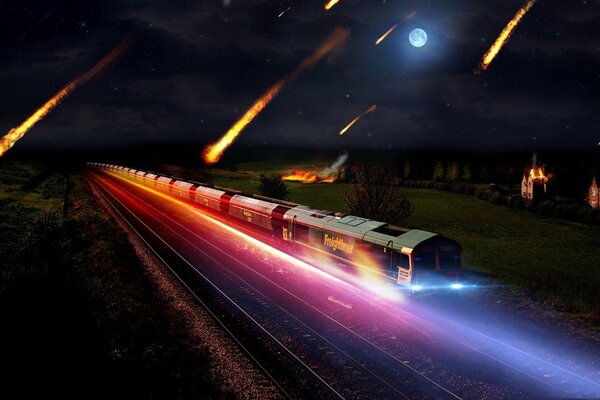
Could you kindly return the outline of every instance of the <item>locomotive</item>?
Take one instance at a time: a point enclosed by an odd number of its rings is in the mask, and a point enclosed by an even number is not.
[[[458,289],[462,287],[460,280],[463,263],[462,248],[458,243],[440,234],[417,229],[402,228],[382,222],[336,212],[314,209],[307,206],[257,195],[250,196],[235,190],[194,182],[189,182],[173,177],[116,165],[97,163],[87,163],[88,167],[107,171],[127,178],[216,214],[232,222],[239,222],[271,237],[275,246],[310,262],[311,255],[323,257],[351,272],[359,273],[368,271],[413,292],[431,289]]]

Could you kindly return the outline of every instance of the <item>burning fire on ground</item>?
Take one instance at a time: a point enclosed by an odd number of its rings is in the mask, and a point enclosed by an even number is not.
[[[217,142],[206,146],[202,154],[205,163],[210,165],[219,161],[226,149],[230,147],[246,126],[264,109],[286,84],[295,80],[300,73],[307,68],[311,67],[334,50],[344,44],[350,35],[349,30],[338,27],[332,32],[315,52],[307,58],[290,74],[282,79],[270,88],[254,103],[251,107]]]
[[[405,22],[415,17],[416,15],[416,11],[413,11],[405,17],[402,21],[397,23],[394,25],[380,37],[376,40],[375,45],[379,45],[383,40],[397,28],[400,24]]]
[[[524,6],[520,8],[514,17],[509,22],[491,47],[484,55],[474,72],[478,74],[486,70],[508,40],[524,16],[533,6],[537,0],[527,0]]]
[[[298,170],[300,171],[294,171],[287,175],[282,176],[282,179],[288,181],[293,181],[305,183],[331,183],[337,180],[337,176],[328,176],[324,178],[319,177],[315,172]]]
[[[131,46],[131,41],[125,41],[120,44],[92,68],[72,81],[58,92],[50,99],[22,123],[18,126],[10,130],[4,137],[0,138],[0,156],[2,156],[38,122],[51,112],[57,105],[77,88],[91,79],[123,55]]]
[[[288,174],[282,176],[281,179],[288,181],[292,181],[306,183],[332,183],[337,181],[342,176],[343,170],[343,166],[348,158],[348,154],[341,154],[331,166],[320,170],[307,171],[303,170],[295,170]]]

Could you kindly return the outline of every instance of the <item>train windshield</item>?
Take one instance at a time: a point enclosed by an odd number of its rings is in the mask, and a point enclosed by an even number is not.
[[[460,247],[452,243],[442,243],[435,245],[420,245],[418,251],[413,252],[413,263],[415,270],[449,270],[460,269],[462,263]]]
[[[451,245],[441,245],[438,249],[440,268],[444,270],[453,269],[461,269],[461,254],[460,249],[455,246]]]
[[[421,246],[418,252],[413,253],[413,265],[416,270],[436,270],[436,263],[435,248],[432,246]]]

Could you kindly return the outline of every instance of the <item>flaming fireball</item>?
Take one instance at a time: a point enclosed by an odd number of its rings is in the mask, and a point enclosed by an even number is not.
[[[131,41],[125,41],[120,44],[92,68],[72,81],[57,93],[22,123],[18,126],[10,130],[5,136],[0,139],[0,156],[2,156],[40,120],[50,113],[58,104],[78,87],[91,79],[96,75],[108,67],[112,63],[123,55],[131,46]]]
[[[287,8],[282,11],[278,14],[278,18],[281,18],[287,11],[291,10],[292,6],[288,6]]]
[[[231,146],[242,131],[270,102],[280,91],[286,83],[292,82],[305,69],[311,67],[328,54],[335,49],[344,44],[350,35],[350,31],[342,28],[336,28],[326,39],[318,49],[307,58],[290,74],[282,79],[265,92],[240,119],[215,143],[206,146],[202,154],[205,163],[210,165],[218,162],[227,148]]]
[[[351,127],[362,118],[368,114],[369,114],[375,111],[377,107],[376,104],[372,104],[370,108],[352,120],[347,126],[342,129],[339,133],[340,137],[342,135]]]
[[[474,72],[478,74],[486,70],[506,43],[524,16],[533,6],[537,0],[527,0],[524,6],[520,8],[514,17],[509,22],[491,47],[484,55]]]
[[[405,22],[415,17],[416,15],[416,11],[413,11],[405,17],[402,21],[397,23],[394,25],[380,37],[376,40],[375,45],[379,45],[383,40],[397,28],[400,24]]]
[[[326,3],[325,3],[324,8],[327,12],[329,10],[338,3],[339,3],[340,0],[330,0]]]

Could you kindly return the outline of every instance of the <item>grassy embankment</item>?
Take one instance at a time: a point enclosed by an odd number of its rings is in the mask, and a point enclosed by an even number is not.
[[[15,162],[0,159],[0,333],[0,352],[5,367],[3,392],[4,396],[29,397],[60,393],[61,398],[154,398],[223,397],[209,379],[209,358],[202,346],[191,341],[183,321],[166,310],[133,250],[115,224],[99,210],[80,177],[71,177],[68,208],[64,210],[65,177],[34,163]]]
[[[441,233],[458,241],[464,248],[466,268],[488,274],[499,281],[523,287],[531,298],[550,302],[569,312],[572,316],[600,326],[600,228],[531,214],[496,205],[468,196],[426,189],[405,189],[406,193],[414,207],[414,212],[408,222],[409,226]],[[291,201],[323,209],[344,210],[343,194],[350,189],[350,184],[305,184],[288,182]],[[282,163],[267,164],[266,163],[238,164],[236,172],[214,170],[213,175],[213,184],[239,189],[249,193],[256,193],[260,173],[275,173],[295,169]]]

